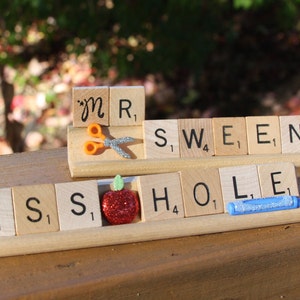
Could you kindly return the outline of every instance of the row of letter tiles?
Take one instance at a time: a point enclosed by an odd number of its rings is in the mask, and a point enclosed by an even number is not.
[[[145,91],[143,86],[116,86],[114,87],[103,86],[99,87],[73,87],[72,93],[73,127],[86,127],[92,123],[97,123],[104,126],[122,126],[141,125],[145,118]]]
[[[145,222],[223,213],[227,212],[226,207],[227,203],[231,201],[274,196],[286,194],[295,196],[299,194],[295,168],[291,162],[256,165],[248,165],[218,168],[184,170],[180,172],[129,177],[124,178],[126,188],[138,193],[140,201],[141,212],[134,222]],[[101,213],[101,200],[104,192],[112,190],[113,178],[104,180],[92,180],[53,184],[21,186],[0,189],[0,236],[20,235],[106,226],[108,225]]]
[[[260,154],[300,153],[300,116],[265,116],[261,117],[236,117],[218,118],[154,120],[144,120],[144,145],[146,158],[208,157],[210,156]]]

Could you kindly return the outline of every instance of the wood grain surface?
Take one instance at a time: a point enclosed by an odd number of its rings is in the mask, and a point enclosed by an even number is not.
[[[57,252],[0,258],[0,299],[170,299],[297,299],[300,294],[299,276],[300,266],[299,260],[300,250],[300,223],[294,224],[215,234],[162,240]],[[0,156],[0,163],[2,174],[0,178],[0,187],[8,187],[17,185],[64,182],[72,181],[68,168],[66,148],[52,150]]]

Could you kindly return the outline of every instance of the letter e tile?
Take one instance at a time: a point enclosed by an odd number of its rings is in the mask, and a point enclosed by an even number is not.
[[[215,155],[219,156],[222,155],[245,155],[248,153],[247,138],[245,118],[243,117],[227,117],[223,118],[213,118],[213,131],[214,135]]]
[[[220,185],[219,173],[218,169],[214,168],[204,169],[198,169],[194,169],[184,170],[180,172],[181,174],[182,190],[184,207],[185,213],[185,217],[198,216],[203,215],[223,213],[224,211],[224,207],[222,198],[221,183]]]
[[[141,215],[142,221],[149,221],[162,220],[174,218],[184,218],[183,202],[181,190],[181,185],[179,173],[169,173],[167,174],[160,174],[139,176],[137,181],[141,204]]]
[[[262,197],[267,197],[285,195],[299,196],[298,186],[295,167],[293,163],[289,162],[284,162],[280,163],[264,164],[257,166],[260,183]]]
[[[97,227],[102,225],[97,181],[95,180],[91,180],[87,181],[81,181],[62,183],[55,184],[57,202],[60,230],[67,230],[84,228]]]
[[[16,229],[16,234],[19,235],[35,233],[53,232],[59,230],[59,227],[55,191],[54,184],[40,184],[42,185],[20,186],[12,187],[12,191]]]
[[[248,150],[249,154],[277,154],[281,153],[281,139],[279,117],[277,116],[252,116],[250,117],[246,117],[246,123],[248,143]]]

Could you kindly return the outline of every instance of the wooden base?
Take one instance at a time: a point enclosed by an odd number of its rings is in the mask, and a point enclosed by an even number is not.
[[[135,243],[128,242],[122,245],[105,246],[65,251],[5,257],[0,257],[1,299],[83,299],[88,297],[95,299],[130,299],[140,296],[146,299],[166,299],[170,298],[203,299],[297,299],[300,293],[299,276],[300,263],[298,258],[300,254],[300,223],[288,225],[283,225],[222,233],[210,234]],[[67,148],[0,156],[0,166],[4,176],[0,176],[0,187],[9,187],[16,185],[67,182],[77,180],[70,177],[67,161]],[[38,235],[31,235],[30,239],[35,239],[35,247],[42,248],[46,238],[37,243]],[[8,245],[8,239],[0,240],[0,250],[3,244]],[[206,226],[202,220],[199,226]],[[234,216],[231,221],[239,221]],[[51,237],[49,243],[55,243]],[[100,237],[99,230],[95,237]],[[16,246],[21,247],[21,241]],[[293,222],[292,218],[286,223]]]

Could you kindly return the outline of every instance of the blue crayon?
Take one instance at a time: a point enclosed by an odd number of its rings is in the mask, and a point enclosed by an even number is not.
[[[261,198],[246,200],[242,200],[230,202],[227,205],[227,210],[230,215],[240,215],[274,211],[283,210],[294,209],[299,207],[300,198],[296,196],[284,195],[282,196],[277,196],[271,197]]]

